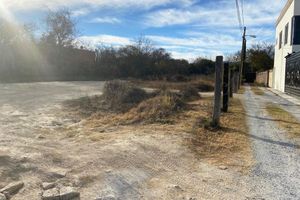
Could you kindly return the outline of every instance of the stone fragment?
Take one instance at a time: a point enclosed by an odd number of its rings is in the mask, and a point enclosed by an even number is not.
[[[116,200],[117,198],[116,199],[114,195],[108,195],[104,197],[98,197],[94,200]]]
[[[17,193],[24,185],[24,183],[22,182],[14,182],[12,183],[11,183],[0,190],[0,193],[8,194],[9,195],[13,195]]]
[[[55,183],[51,183],[46,182],[42,183],[42,188],[45,190],[51,189],[55,187]]]
[[[42,200],[60,200],[60,196],[59,191],[57,188],[53,188],[48,190],[47,190],[43,192],[42,196]]]
[[[76,188],[70,187],[64,187],[60,188],[60,200],[71,200],[80,198],[80,194],[79,192],[74,189]]]
[[[6,196],[4,194],[0,193],[0,200],[7,200]]]
[[[60,179],[66,177],[66,175],[68,171],[63,169],[56,169],[58,170],[54,170],[50,172],[49,173],[50,177],[56,178]]]
[[[219,166],[219,169],[223,170],[227,170],[229,168],[226,166]]]
[[[44,139],[46,138],[42,135],[40,134],[36,136],[36,139]]]

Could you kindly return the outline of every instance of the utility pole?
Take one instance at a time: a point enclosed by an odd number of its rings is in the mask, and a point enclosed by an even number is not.
[[[239,88],[241,87],[243,79],[243,71],[245,67],[246,53],[246,27],[244,27],[244,30],[242,40],[242,44],[241,59],[241,63],[239,71],[240,75],[239,73],[240,76],[239,81]]]

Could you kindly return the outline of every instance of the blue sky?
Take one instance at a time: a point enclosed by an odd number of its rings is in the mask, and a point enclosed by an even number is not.
[[[110,45],[119,46],[129,44],[135,39],[141,35],[147,37],[153,41],[156,46],[165,48],[172,53],[173,57],[191,60],[197,57],[203,57],[212,58],[217,55],[229,55],[240,49],[241,43],[241,30],[239,29],[236,9],[235,4],[235,0],[46,0],[0,0],[0,6],[12,14],[15,18],[21,22],[34,22],[42,29],[41,21],[49,10],[55,10],[63,8],[68,8],[72,13],[73,18],[76,20],[79,31],[78,40],[91,48],[101,45]],[[275,22],[281,10],[286,2],[286,0],[244,0],[244,8],[245,24],[248,28],[248,33],[258,35],[256,39],[249,39],[249,45],[258,42],[269,42],[274,43],[275,37]]]

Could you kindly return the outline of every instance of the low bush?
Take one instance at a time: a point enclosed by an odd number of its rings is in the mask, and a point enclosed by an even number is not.
[[[190,87],[185,87],[184,89],[180,90],[180,94],[183,99],[183,100],[187,101],[191,101],[199,99],[201,97],[199,93],[197,88],[189,86]]]
[[[147,98],[148,98],[148,95],[145,90],[142,89],[134,86],[134,85],[129,83],[125,81],[121,81],[117,80],[118,81],[110,81],[108,82],[104,85],[103,94],[104,101],[109,105],[111,109],[115,110],[126,111]]]
[[[200,83],[194,86],[198,89],[199,92],[210,92],[214,91],[214,86],[210,84],[202,83]]]
[[[68,111],[74,113],[71,115],[78,115],[87,117],[97,112],[105,109],[104,100],[102,96],[88,96],[86,97],[82,97],[78,99],[74,99],[65,101],[64,104]]]
[[[127,119],[132,122],[168,122],[168,117],[178,111],[182,109],[185,105],[182,99],[179,95],[172,93],[168,91],[161,91],[158,95],[148,99],[142,102],[136,107],[132,109],[127,113],[126,114]]]
[[[191,78],[183,75],[172,75],[174,76],[169,76],[167,77],[167,81],[174,82],[187,82],[191,80]]]

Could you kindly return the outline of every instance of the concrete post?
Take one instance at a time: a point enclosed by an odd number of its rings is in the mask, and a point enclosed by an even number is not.
[[[224,112],[228,112],[229,98],[229,92],[230,78],[229,67],[229,63],[227,62],[225,63],[224,64],[224,68],[223,85],[223,106],[222,111]]]
[[[221,107],[222,86],[223,80],[223,56],[218,56],[216,57],[215,74],[215,82],[214,101],[214,105],[213,112],[212,123],[211,125],[215,127],[219,126],[220,121]]]
[[[230,71],[230,76],[229,74],[230,80],[230,88],[229,86],[230,89],[229,90],[230,98],[233,98],[233,89],[234,85],[233,87],[234,83],[233,74],[234,73],[232,69]]]

